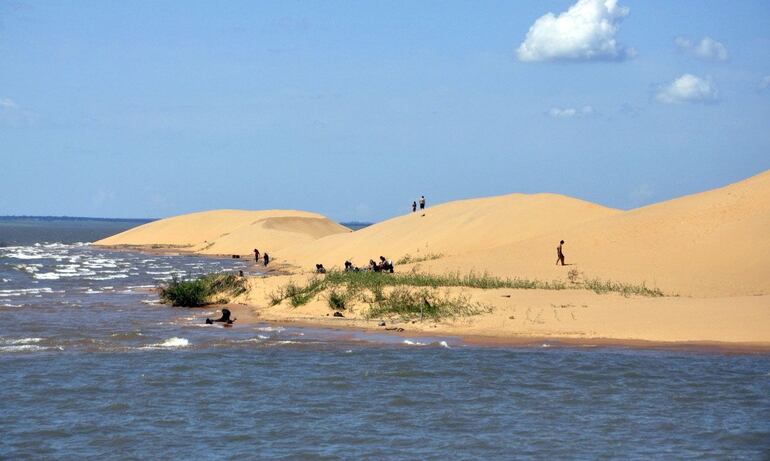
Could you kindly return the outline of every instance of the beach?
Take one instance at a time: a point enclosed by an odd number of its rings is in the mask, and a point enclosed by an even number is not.
[[[770,172],[764,172],[735,184],[628,211],[619,210],[556,194],[516,194],[451,202],[400,216],[353,232],[317,214],[289,211],[251,212],[224,210],[186,215],[153,222],[97,242],[98,246],[152,250],[166,246],[183,253],[249,258],[254,247],[271,252],[272,261],[268,268],[254,267],[265,274],[248,276],[247,291],[229,302],[254,320],[376,330],[392,334],[400,329],[412,333],[449,335],[502,343],[544,338],[579,343],[697,345],[765,350],[770,348],[770,245]],[[394,292],[387,277],[462,278],[469,275],[482,281],[430,284],[412,290],[425,290],[422,299],[461,300],[474,310],[473,314],[436,317],[390,315],[372,316],[369,287],[351,297],[335,318],[329,300],[329,290],[350,288],[347,282],[310,293],[301,305],[275,295],[290,285],[300,289],[327,277],[313,272],[319,262],[332,271],[340,271],[346,260],[362,268],[382,254],[396,263],[395,275],[381,274],[386,294]],[[566,265],[555,265],[558,241],[565,240]],[[477,288],[480,282],[506,285],[498,288]]]

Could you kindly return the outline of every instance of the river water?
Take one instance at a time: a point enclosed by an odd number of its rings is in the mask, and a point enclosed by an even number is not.
[[[207,272],[249,270],[244,261],[180,256],[161,256],[93,248],[88,242],[138,223],[79,222],[73,231],[71,222],[14,222],[0,222],[0,330],[0,459],[611,459],[770,459],[770,355],[603,348],[558,347],[547,343],[529,347],[474,347],[454,338],[411,338],[263,324],[211,327],[202,322],[215,310],[174,308],[158,304],[154,287],[176,275],[184,277]]]

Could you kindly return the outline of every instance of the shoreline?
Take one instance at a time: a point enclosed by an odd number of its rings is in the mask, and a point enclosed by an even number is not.
[[[241,324],[250,325],[261,323],[284,327],[294,327],[330,330],[341,330],[409,339],[431,338],[436,339],[456,339],[463,345],[493,348],[504,347],[563,347],[591,349],[596,348],[604,348],[701,353],[718,353],[743,355],[760,354],[770,354],[770,342],[685,341],[662,341],[628,338],[586,337],[581,338],[573,337],[518,334],[500,335],[465,334],[443,330],[438,326],[431,330],[421,329],[410,330],[406,323],[403,331],[387,330],[377,325],[378,321],[351,318],[325,317],[264,317],[257,306],[238,304],[210,306],[219,309],[223,307],[230,309]],[[391,323],[388,327],[398,325]]]
[[[474,299],[495,305],[497,320],[483,314],[438,322],[426,322],[385,319],[388,327],[405,328],[400,332],[377,326],[381,320],[366,320],[347,310],[345,318],[331,317],[332,312],[321,298],[301,307],[271,306],[267,301],[267,294],[290,280],[305,279],[311,274],[292,272],[285,265],[278,264],[266,272],[247,276],[249,287],[246,294],[238,297],[226,305],[209,305],[210,309],[228,307],[242,324],[262,322],[282,326],[298,326],[310,328],[339,329],[404,338],[455,338],[464,344],[483,347],[555,347],[606,347],[697,352],[708,351],[745,354],[770,353],[770,341],[740,340],[721,340],[700,331],[698,339],[686,338],[698,329],[722,334],[721,328],[715,329],[709,324],[730,323],[734,333],[757,325],[758,310],[765,301],[770,307],[770,296],[711,298],[672,297],[653,298],[594,293],[587,290],[561,290],[557,291],[514,289],[455,289],[469,295]],[[510,307],[503,304],[514,299],[518,308],[539,310],[540,314],[551,310],[558,323],[568,314],[579,315],[594,309],[592,322],[566,331],[547,317],[537,325],[533,322],[528,325],[506,326]],[[202,256],[208,258],[230,259],[223,255],[203,255],[174,248],[151,249],[139,246],[99,246],[108,249],[154,254]],[[667,332],[669,338],[656,337],[677,320],[685,332]],[[629,334],[628,326],[635,323],[647,326],[647,330]],[[253,261],[244,259],[251,268],[260,268]],[[770,334],[761,332],[754,337],[770,338]],[[747,315],[742,316],[735,304],[740,304]],[[770,309],[763,309],[761,315],[770,315]],[[612,322],[619,322],[613,334]],[[658,324],[656,328],[649,328],[649,324]],[[677,312],[678,307],[686,312]],[[687,317],[684,324],[681,317]]]

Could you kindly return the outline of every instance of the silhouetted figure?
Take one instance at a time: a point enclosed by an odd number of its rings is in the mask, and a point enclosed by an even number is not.
[[[416,212],[417,205],[416,201],[413,201],[412,207],[412,211],[413,213]]]
[[[561,240],[559,245],[557,248],[557,258],[556,265],[559,265],[560,262],[563,267],[565,264],[565,257],[563,253],[563,248],[564,240]]]
[[[260,259],[260,253],[258,249],[253,249],[255,257],[255,262],[258,263]]]
[[[426,201],[424,196],[421,196],[420,200],[419,201],[420,210],[424,210],[425,208]]]
[[[353,271],[353,265],[351,261],[347,260],[346,260],[344,264],[345,269],[344,269],[346,272]]]
[[[316,273],[323,274],[327,273],[326,272],[326,270],[323,265],[324,264],[316,264]]]
[[[226,308],[222,310],[222,314],[220,318],[215,320],[209,319],[211,318],[206,318],[205,324],[212,324],[216,322],[225,323],[223,324],[229,325],[234,324],[232,323],[238,319],[232,318],[231,320],[231,312]]]
[[[270,259],[269,255],[266,253],[264,253],[263,258],[264,265],[265,267],[268,266]]]

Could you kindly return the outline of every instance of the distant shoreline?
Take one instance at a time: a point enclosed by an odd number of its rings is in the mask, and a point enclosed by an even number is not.
[[[40,216],[18,215],[7,215],[3,216],[0,216],[0,221],[89,221],[112,222],[134,222],[147,223],[159,220],[161,218],[110,218],[88,217],[60,216]]]

